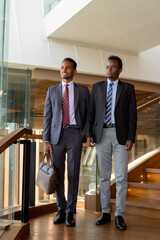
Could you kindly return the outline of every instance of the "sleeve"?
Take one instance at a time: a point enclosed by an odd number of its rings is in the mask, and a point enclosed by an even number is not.
[[[85,99],[85,119],[84,126],[82,131],[86,133],[86,119],[88,107],[89,101],[90,96],[88,88],[86,86],[85,90],[86,88]]]
[[[85,128],[86,130],[86,134],[87,138],[89,137],[93,137],[93,128],[95,116],[95,98],[94,87],[95,89],[94,84],[92,90],[88,105],[88,108],[87,115]]]
[[[132,84],[130,91],[130,95],[129,110],[129,127],[128,140],[131,140],[134,144],[135,140],[136,133],[137,123],[137,107],[135,93],[134,87]]]
[[[51,100],[50,93],[50,89],[48,89],[45,102],[44,115],[43,131],[43,141],[46,142],[50,142],[50,132],[52,116],[52,109]]]

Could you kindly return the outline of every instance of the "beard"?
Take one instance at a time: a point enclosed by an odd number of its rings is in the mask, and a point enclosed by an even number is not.
[[[62,79],[67,80],[73,79],[73,75],[69,75],[71,76],[62,76]]]
[[[67,80],[71,79],[71,77],[62,77],[62,79],[66,79]]]
[[[106,77],[111,80],[115,77],[112,76],[108,76]]]

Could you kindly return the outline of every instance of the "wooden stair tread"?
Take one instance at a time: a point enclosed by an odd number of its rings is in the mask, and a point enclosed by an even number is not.
[[[145,183],[135,182],[129,182],[128,185],[128,187],[143,188],[147,189],[160,190],[160,184],[158,183],[151,183],[143,182]]]
[[[156,168],[145,168],[145,172],[154,173],[160,173],[160,169]]]
[[[126,202],[126,206],[129,206],[138,207],[152,209],[160,210],[160,200],[147,199],[142,197],[132,196],[127,196]],[[115,203],[116,201],[116,199],[111,199],[111,203]]]

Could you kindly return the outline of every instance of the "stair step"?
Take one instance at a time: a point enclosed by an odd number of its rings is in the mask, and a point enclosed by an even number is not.
[[[160,174],[158,173],[146,173],[145,180],[146,181],[149,183],[153,183],[160,184]]]
[[[160,173],[160,169],[154,168],[145,168],[145,172],[154,173]]]
[[[160,184],[146,183],[140,184],[142,183],[129,182],[128,186],[128,190],[127,195],[129,196],[133,196],[142,197],[147,199],[158,200],[160,199]]]
[[[143,183],[137,182],[129,182],[128,185],[128,187],[140,188],[151,189],[156,190],[160,190],[160,184],[159,183],[155,184],[157,183],[151,183],[141,182]]]
[[[149,217],[153,218],[157,218],[160,219],[160,200],[152,200],[141,197],[129,196],[127,196],[125,212],[126,213],[141,216]],[[116,199],[111,199],[111,211],[115,211],[115,205]]]
[[[142,197],[128,196],[127,197],[127,205],[140,207],[144,208],[155,209],[160,210],[160,198],[159,200],[147,199]]]
[[[141,197],[133,196],[127,196],[126,202],[126,206],[130,206],[137,207],[146,208],[160,210],[160,200],[152,200]],[[111,203],[115,203],[116,201],[116,199],[111,199]]]

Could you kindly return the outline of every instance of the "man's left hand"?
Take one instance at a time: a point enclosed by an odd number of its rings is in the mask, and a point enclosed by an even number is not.
[[[86,134],[83,130],[82,133],[83,137],[82,142],[85,143],[87,142]]]
[[[127,140],[126,142],[125,149],[127,150],[131,150],[133,146],[133,142],[131,140]]]

